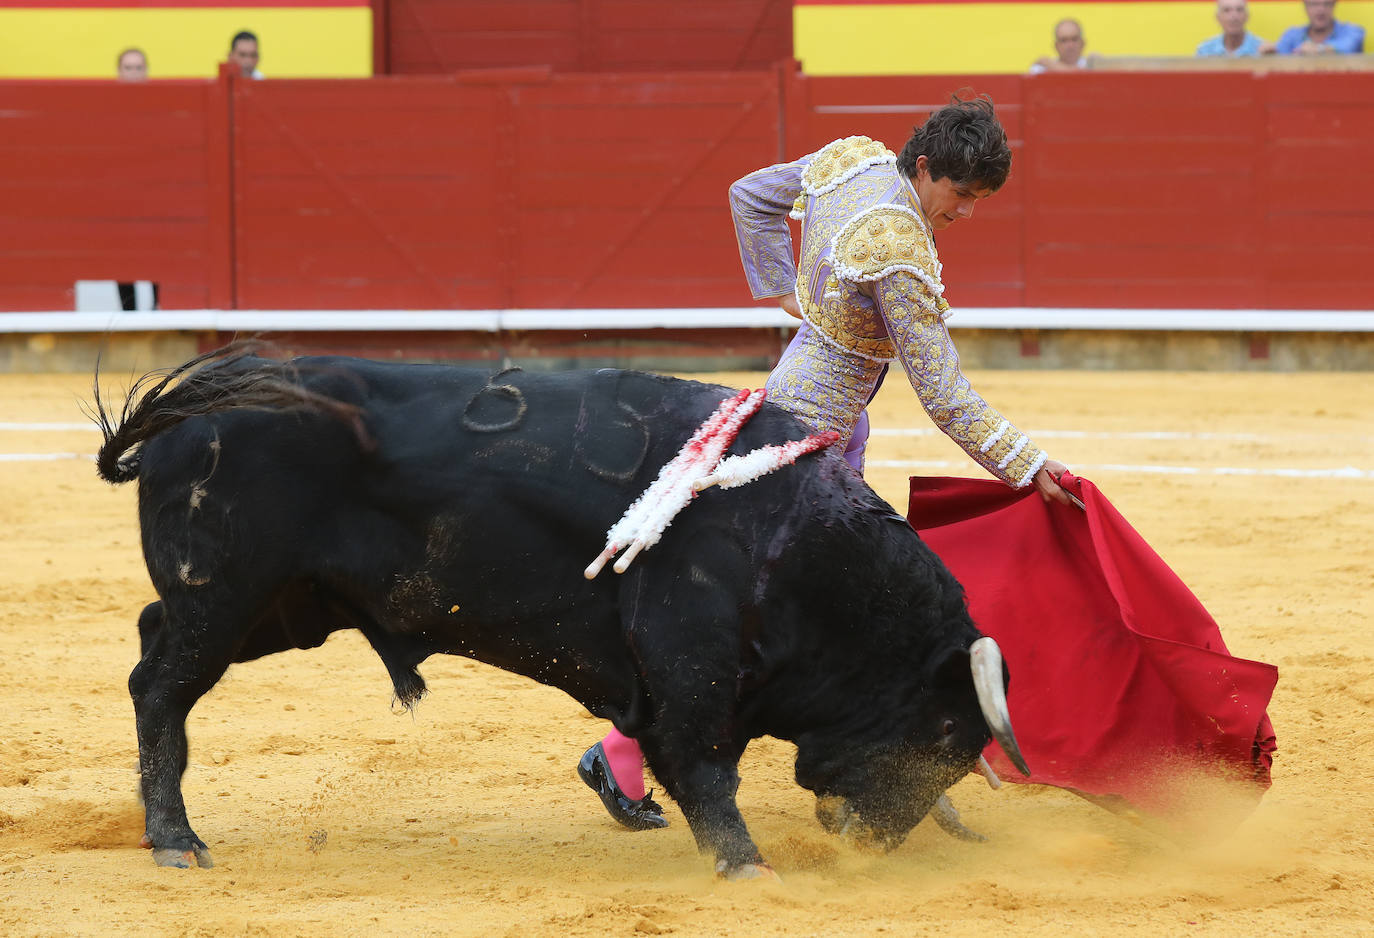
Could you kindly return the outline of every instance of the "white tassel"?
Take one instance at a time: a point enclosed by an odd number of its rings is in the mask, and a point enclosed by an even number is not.
[[[797,441],[761,447],[741,456],[734,456],[724,459],[711,474],[699,479],[693,483],[693,489],[698,492],[717,484],[723,489],[734,488],[748,483],[792,463],[801,456],[829,446],[838,441],[840,435],[834,431],[826,431]]]
[[[691,484],[718,463],[723,453],[733,442],[742,426],[762,405],[766,392],[761,389],[754,391],[743,391],[725,400],[680,450],[676,457],[661,469],[658,476],[608,532],[606,545],[601,553],[583,572],[587,579],[594,579],[608,560],[625,547],[631,548],[614,566],[615,571],[622,574],[636,555],[657,543],[674,518],[695,495]]]

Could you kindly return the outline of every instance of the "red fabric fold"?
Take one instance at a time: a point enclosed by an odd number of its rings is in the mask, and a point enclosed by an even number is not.
[[[994,743],[986,753],[1001,778],[1053,785],[1115,799],[1164,818],[1199,808],[1191,779],[1239,780],[1252,805],[1268,786],[1276,735],[1265,711],[1278,679],[1275,666],[1230,656],[1216,623],[1198,600],[1091,482],[1065,473],[1062,483],[1083,501],[1086,510],[1045,503],[1033,489],[1013,490],[997,481],[912,477],[908,519],[964,586],[975,625],[998,641],[1012,676],[1008,698],[1014,729],[1033,776],[1024,780]]]

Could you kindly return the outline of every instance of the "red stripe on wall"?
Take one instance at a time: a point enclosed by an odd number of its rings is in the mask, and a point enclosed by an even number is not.
[[[371,0],[46,0],[40,3],[29,0],[0,0],[0,9],[28,9],[35,10],[70,9],[209,8],[286,8],[312,7],[368,7]]]
[[[1007,0],[793,0],[794,6],[870,6],[935,4],[1007,2]],[[1074,0],[1075,3],[1099,3],[1108,4],[1162,2],[1195,2],[1195,0]],[[1027,3],[1056,3],[1062,5],[1065,0],[1010,0],[1010,2]]]

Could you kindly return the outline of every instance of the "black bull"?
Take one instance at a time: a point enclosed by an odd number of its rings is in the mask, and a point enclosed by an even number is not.
[[[992,733],[1013,753],[1000,652],[971,623],[961,588],[909,525],[832,452],[814,455],[737,490],[706,489],[623,575],[583,576],[610,528],[729,392],[717,386],[617,370],[547,375],[323,358],[284,363],[221,350],[187,363],[154,387],[152,375],[132,391],[117,419],[95,398],[104,435],[97,471],[112,483],[137,479],[144,556],[158,597],[139,618],[142,654],[128,681],[135,707],[147,845],[162,865],[210,864],[208,850],[189,825],[181,791],[188,712],[232,664],[291,648],[317,647],[336,629],[358,628],[385,663],[400,701],[409,707],[426,691],[416,666],[436,652],[468,656],[561,689],[641,743],[650,769],[682,810],[700,847],[726,875],[750,875],[764,865],[735,802],[738,760],[750,739],[768,735],[796,742],[796,782],[817,794],[822,819],[884,847],[896,846],[953,783],[971,771]],[[731,452],[802,438],[807,430],[783,410],[767,405],[743,429]]]

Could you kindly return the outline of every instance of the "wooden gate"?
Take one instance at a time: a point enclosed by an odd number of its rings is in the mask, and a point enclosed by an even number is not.
[[[779,139],[778,87],[772,73],[644,75],[556,75],[535,71],[518,80],[481,74],[321,82],[234,82],[235,260],[238,308],[378,309],[433,308],[712,306],[749,303],[735,256],[725,190],[734,177],[775,160]]]

